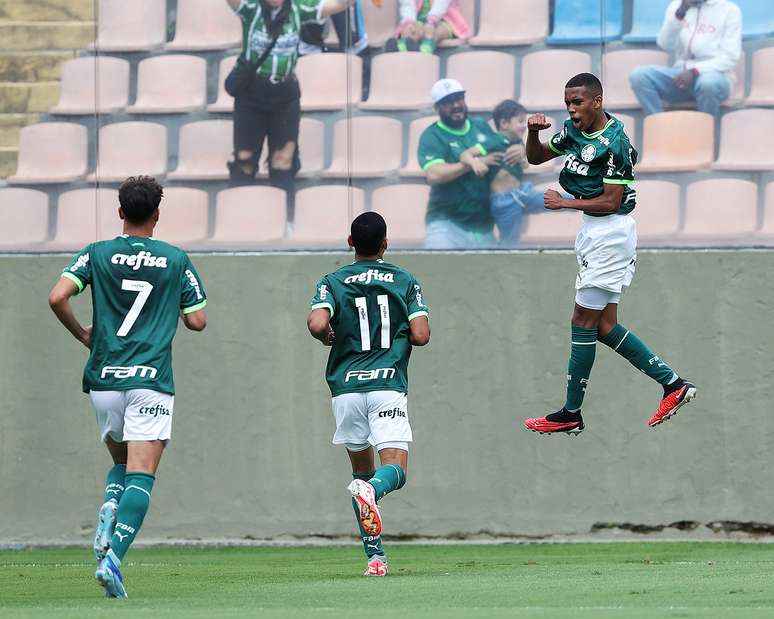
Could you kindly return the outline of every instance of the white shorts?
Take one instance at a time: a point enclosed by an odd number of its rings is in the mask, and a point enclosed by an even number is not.
[[[336,429],[332,442],[336,444],[359,445],[373,445],[378,446],[387,443],[403,442],[407,443],[412,441],[412,433],[408,418],[407,397],[405,393],[384,390],[358,393],[347,393],[332,397],[332,405],[336,423]]]
[[[582,226],[576,237],[575,248],[579,271],[576,281],[576,289],[596,288],[620,295],[623,288],[630,286],[635,270],[637,237],[635,220],[630,215],[611,215],[603,217],[594,217],[584,214]]]
[[[115,442],[130,441],[170,440],[175,396],[147,389],[131,389],[124,391],[89,391],[103,443],[109,435]]]

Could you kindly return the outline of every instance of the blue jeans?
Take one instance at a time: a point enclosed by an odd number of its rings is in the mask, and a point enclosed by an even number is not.
[[[518,188],[508,192],[490,194],[490,211],[497,227],[499,232],[499,245],[505,247],[513,247],[517,245],[521,231],[522,220],[525,213],[543,212],[544,206],[544,193],[534,188],[533,184],[528,182],[523,184]]]
[[[694,80],[692,88],[678,89],[673,85],[672,80],[683,71],[679,68],[650,65],[638,67],[632,71],[629,77],[630,83],[645,115],[662,112],[664,108],[663,102],[680,103],[695,100],[699,111],[709,113],[715,116],[719,114],[721,103],[730,95],[730,83],[728,79],[723,73],[717,72],[702,73]]]
[[[476,249],[491,248],[496,246],[496,242],[492,232],[478,232],[467,229],[449,220],[436,220],[428,223],[426,227],[426,233],[424,245],[425,249]]]

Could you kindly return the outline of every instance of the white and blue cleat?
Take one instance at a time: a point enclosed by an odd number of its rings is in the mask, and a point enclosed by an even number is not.
[[[96,581],[105,589],[106,597],[115,598],[124,598],[128,597],[123,582],[119,567],[111,556],[113,552],[109,552],[100,562],[95,574]]]
[[[118,505],[116,501],[111,499],[103,504],[99,510],[98,519],[93,548],[97,561],[100,562],[105,558],[115,528]]]

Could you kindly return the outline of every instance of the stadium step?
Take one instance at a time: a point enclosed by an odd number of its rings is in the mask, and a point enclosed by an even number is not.
[[[4,82],[0,83],[0,110],[6,113],[17,113],[46,112],[59,101],[60,81],[49,81],[47,82],[24,82],[18,83]]]
[[[76,56],[76,51],[29,52],[0,52],[0,82],[35,82],[59,80],[61,76],[61,66],[63,62]]]
[[[20,21],[0,21],[0,47],[5,51],[45,50],[64,49],[80,49],[95,39],[95,26],[93,21],[73,22],[50,21],[46,22]]]
[[[94,21],[96,1],[91,0],[0,0],[0,20],[35,21]]]
[[[18,148],[14,147],[0,147],[0,178],[5,178],[15,173],[17,165],[18,155]]]
[[[16,148],[19,142],[19,136],[21,128],[39,121],[40,115],[32,113],[24,114],[19,114],[0,114],[0,147],[9,147]]]

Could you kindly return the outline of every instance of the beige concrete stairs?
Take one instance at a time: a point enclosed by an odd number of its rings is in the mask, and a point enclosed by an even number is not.
[[[58,102],[61,65],[65,60],[75,57],[79,51],[95,38],[95,14],[96,0],[0,0],[0,179],[15,173],[18,151],[19,133],[22,127],[38,121],[41,114]]]

